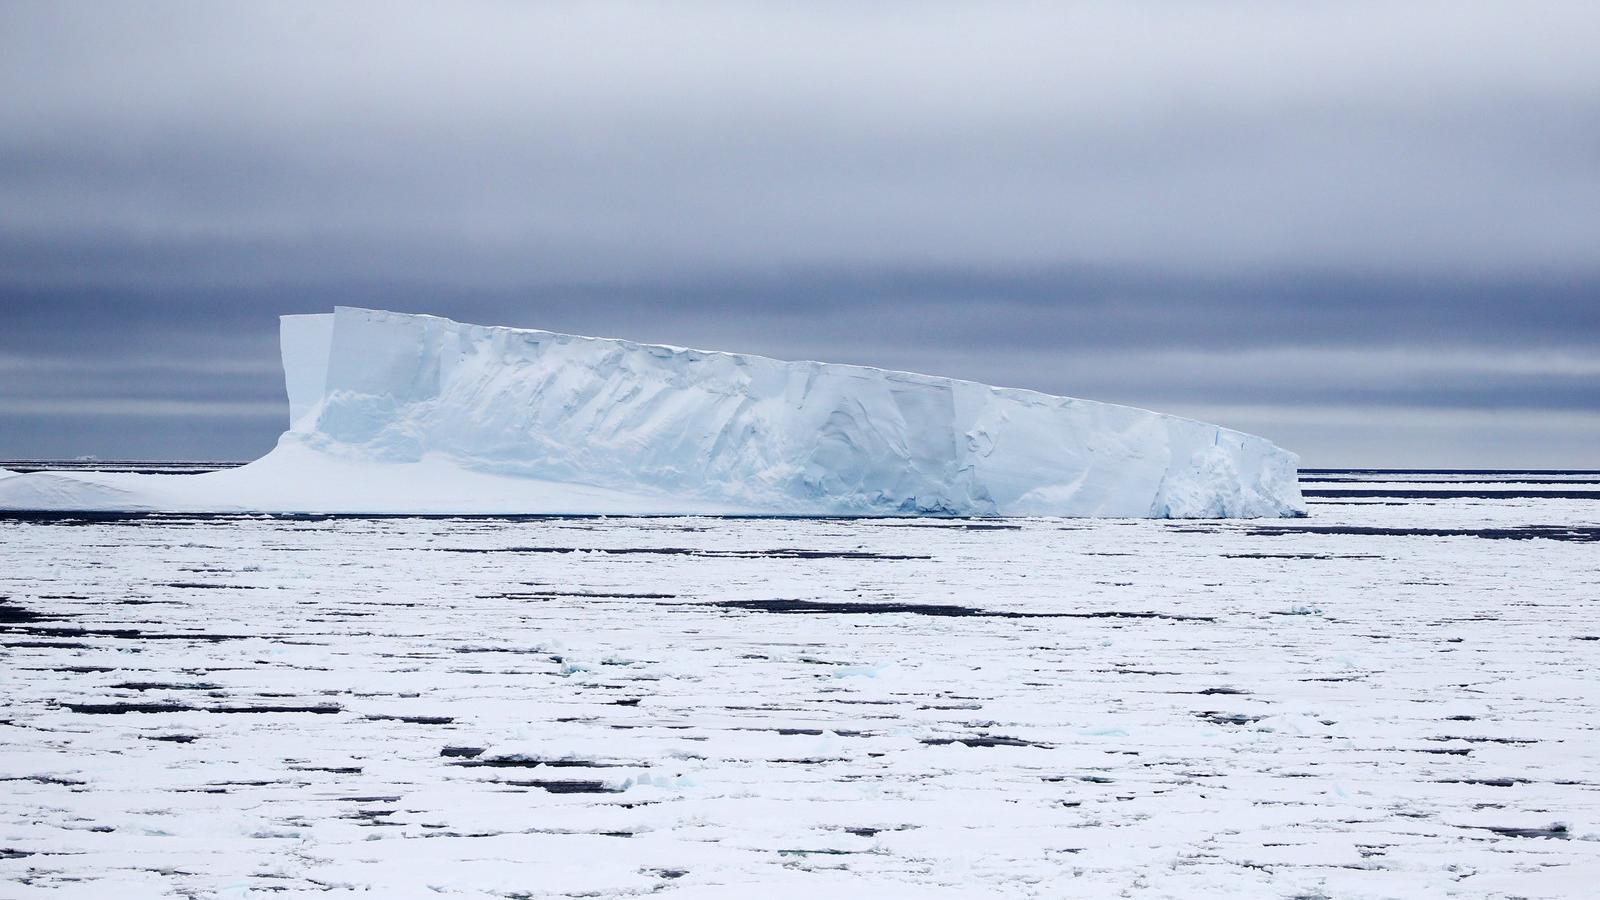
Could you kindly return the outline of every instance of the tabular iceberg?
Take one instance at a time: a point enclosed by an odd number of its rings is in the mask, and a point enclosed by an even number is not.
[[[329,314],[282,317],[281,339],[291,426],[268,456],[241,468],[202,475],[46,474],[0,476],[0,508],[319,512],[1240,517],[1304,515],[1294,455],[1252,435],[1140,409],[869,367],[800,362],[521,329],[467,325],[441,318],[341,307]]]

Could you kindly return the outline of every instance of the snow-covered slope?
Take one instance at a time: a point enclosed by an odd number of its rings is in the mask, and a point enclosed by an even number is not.
[[[201,476],[52,475],[82,481],[86,508],[234,509],[375,512],[907,514],[1217,517],[1291,516],[1302,512],[1294,455],[1252,435],[1133,408],[875,368],[773,359],[529,330],[467,325],[440,318],[339,307],[333,314],[283,317],[282,347],[292,426],[269,456],[243,468]],[[73,501],[61,485],[15,485],[16,477],[0,480],[0,506],[67,508]]]

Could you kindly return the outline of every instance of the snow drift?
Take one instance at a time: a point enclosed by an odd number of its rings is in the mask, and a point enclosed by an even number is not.
[[[339,307],[333,314],[283,317],[281,338],[291,426],[268,456],[241,468],[202,475],[142,475],[82,472],[0,476],[0,508],[206,511],[649,514],[1033,515],[1145,517],[1253,517],[1303,514],[1294,455],[1263,439],[1196,421],[1115,405],[869,367],[801,362],[520,329],[467,325],[436,317]]]

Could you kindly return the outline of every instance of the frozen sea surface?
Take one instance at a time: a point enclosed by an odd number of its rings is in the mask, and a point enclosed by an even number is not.
[[[1599,475],[1327,473],[1308,485],[1312,517],[1290,522],[640,519],[10,518],[0,520],[0,611],[0,897],[293,896],[1079,897],[1578,897],[1600,885],[1600,551]]]

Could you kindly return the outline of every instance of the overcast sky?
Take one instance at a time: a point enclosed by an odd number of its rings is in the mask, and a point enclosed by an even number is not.
[[[286,419],[274,317],[350,304],[691,346],[904,368],[1176,412],[1259,433],[1301,453],[1307,465],[1600,466],[1600,2],[1550,2],[686,3],[0,3],[0,457],[253,458],[270,448]]]

